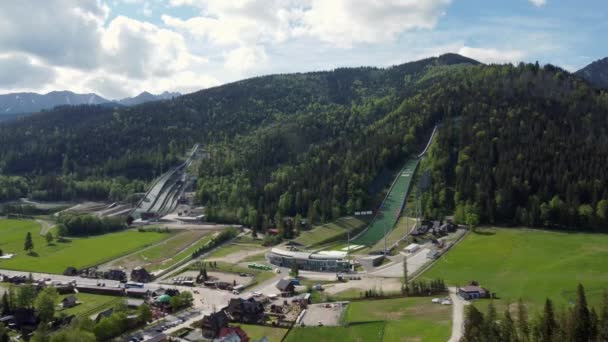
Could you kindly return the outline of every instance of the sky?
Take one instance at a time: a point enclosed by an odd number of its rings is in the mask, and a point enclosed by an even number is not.
[[[608,1],[603,0],[45,0],[0,0],[0,93],[28,91],[44,93],[55,90],[69,90],[80,93],[96,93],[109,99],[119,99],[146,91],[157,93],[168,91],[190,92],[258,75],[325,70],[353,66],[389,66],[449,52],[458,53],[485,63],[506,63],[531,62],[550,63],[575,71],[594,61],[608,56],[605,38],[608,34]]]

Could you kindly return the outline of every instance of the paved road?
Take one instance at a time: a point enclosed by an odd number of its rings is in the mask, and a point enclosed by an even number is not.
[[[464,324],[464,310],[465,306],[471,304],[464,300],[456,294],[456,288],[451,287],[449,288],[450,294],[450,298],[453,304],[453,315],[452,330],[452,334],[448,342],[459,342],[463,334]]]
[[[413,254],[407,256],[408,275],[412,275],[413,274],[426,264],[431,261],[431,260],[426,257],[432,251],[428,248],[423,248]],[[376,276],[387,277],[403,277],[403,258],[401,258],[401,261],[396,262],[380,268],[375,271],[369,273]]]

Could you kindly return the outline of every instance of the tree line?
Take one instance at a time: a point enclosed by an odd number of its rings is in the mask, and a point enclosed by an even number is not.
[[[519,299],[514,317],[508,306],[501,318],[498,316],[493,301],[489,303],[487,313],[483,313],[474,305],[467,306],[464,327],[464,332],[461,342],[555,342],[559,341],[570,342],[597,342],[608,341],[608,292],[604,293],[599,314],[593,307],[589,307],[587,302],[584,288],[580,283],[577,288],[577,296],[573,307],[558,311],[550,299],[546,299],[542,313],[530,318],[525,304]]]

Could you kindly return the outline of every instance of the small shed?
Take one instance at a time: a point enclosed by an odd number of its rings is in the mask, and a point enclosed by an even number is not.
[[[68,295],[70,296],[66,296],[62,301],[61,304],[64,309],[66,308],[70,308],[76,306],[78,303],[77,298],[73,295]]]

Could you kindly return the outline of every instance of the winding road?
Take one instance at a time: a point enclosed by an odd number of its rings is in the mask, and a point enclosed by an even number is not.
[[[452,327],[452,334],[448,342],[458,342],[462,338],[464,327],[464,312],[465,306],[471,304],[466,301],[456,294],[456,288],[450,286],[449,290],[450,294],[450,298],[453,304],[452,306],[453,310]]]

